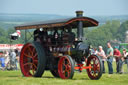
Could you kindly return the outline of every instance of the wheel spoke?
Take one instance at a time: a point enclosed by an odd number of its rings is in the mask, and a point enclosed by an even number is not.
[[[69,74],[68,75],[68,71],[65,71],[65,76],[64,74],[65,78],[67,78]]]
[[[37,68],[37,67],[33,62],[33,66],[35,67],[36,70]]]
[[[98,71],[100,70],[99,67],[100,69],[98,59],[96,59],[96,61],[94,62],[96,62],[95,66],[95,70]]]
[[[67,64],[66,67],[67,70],[71,70],[71,68],[70,64]]]
[[[24,56],[31,58],[32,58],[32,56],[25,53],[24,52]]]
[[[31,65],[33,64],[31,63],[25,63],[24,66]]]
[[[65,60],[63,58],[63,65],[65,65]]]
[[[66,71],[63,71],[63,76],[67,75],[66,74]]]
[[[34,72],[35,70],[33,66],[32,65],[32,73],[34,76]]]
[[[39,60],[34,60],[34,64],[35,62],[37,65],[38,61]]]
[[[37,53],[36,52],[33,56],[33,58],[36,58],[37,57]]]
[[[33,54],[32,50],[29,45],[28,49],[31,54]]]
[[[70,71],[66,72],[69,74],[67,75],[69,78],[70,74]]]
[[[66,65],[66,69],[65,72],[67,72],[67,77],[69,77],[71,71],[70,66]]]
[[[32,55],[34,58],[35,49],[34,47],[32,50]]]
[[[95,66],[95,58],[93,58],[93,63]]]
[[[100,71],[100,68],[99,63],[96,67],[96,70],[99,71]]]
[[[37,68],[37,67],[34,63],[32,66],[32,73],[34,74]]]
[[[63,65],[66,69],[66,65],[65,60],[64,58],[62,66]]]

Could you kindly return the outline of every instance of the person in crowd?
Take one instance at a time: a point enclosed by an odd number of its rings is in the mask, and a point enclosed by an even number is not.
[[[123,55],[125,63],[126,61],[127,67],[127,72],[128,70],[128,53],[126,49],[124,47],[123,51]]]
[[[96,48],[94,48],[94,50],[93,55],[97,55],[98,52]]]
[[[105,73],[105,68],[104,63],[106,60],[106,56],[102,46],[99,46],[99,52],[96,54],[101,57],[103,65],[103,73]]]
[[[7,69],[10,59],[9,58],[9,52],[7,51],[4,52],[5,60],[5,66],[4,70]]]
[[[20,54],[19,56],[19,49],[17,49],[19,48],[15,49],[16,57],[15,64],[16,62],[16,70],[18,70],[18,66],[19,58]]]
[[[107,45],[108,46],[107,53],[107,57],[108,69],[109,74],[113,74],[113,67],[112,62],[113,64],[113,49],[110,42],[108,42]]]
[[[0,54],[0,59],[1,67],[2,71],[5,66],[5,59],[3,53],[1,56]]]
[[[16,69],[16,55],[15,50],[11,50],[10,57],[10,62],[11,68],[9,69]]]
[[[122,70],[121,70],[123,62],[121,58],[122,58],[121,55],[120,51],[119,51],[117,46],[115,46],[114,49],[114,56],[116,60],[116,70],[117,72],[115,73],[122,73]]]

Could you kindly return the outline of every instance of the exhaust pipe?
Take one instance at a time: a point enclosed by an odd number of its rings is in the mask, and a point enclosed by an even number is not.
[[[78,24],[77,31],[77,36],[79,41],[82,41],[83,39],[83,22],[82,21],[78,21],[77,24]],[[77,18],[82,17],[83,17],[83,11],[76,11],[76,17],[79,17]]]

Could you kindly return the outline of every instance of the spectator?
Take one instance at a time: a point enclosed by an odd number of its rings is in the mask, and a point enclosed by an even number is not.
[[[113,65],[112,67],[113,59],[113,49],[109,41],[107,44],[108,47],[107,52],[107,58],[108,68],[109,74],[113,74]]]
[[[4,71],[6,69],[8,65],[10,60],[9,57],[9,52],[7,51],[6,50],[4,54],[5,56],[5,66]]]
[[[105,68],[104,63],[106,59],[106,56],[102,46],[99,46],[99,52],[96,54],[101,57],[103,65],[103,73],[105,73]]]
[[[2,69],[5,67],[5,59],[3,54],[1,55],[0,56],[0,61]]]
[[[16,54],[14,50],[11,50],[10,57],[10,59],[11,69],[16,69]]]
[[[96,48],[94,48],[93,53],[93,55],[97,55],[98,52]]]
[[[125,61],[127,65],[127,72],[128,70],[128,53],[125,48],[124,50],[123,48],[123,56]]]
[[[114,49],[114,56],[116,60],[116,67],[117,73],[122,73],[121,69],[122,67],[123,61],[122,63],[121,55],[120,51],[119,51],[117,46],[115,46]]]
[[[18,47],[16,50],[15,48],[16,57],[16,61],[15,59],[16,65],[16,70],[18,70],[18,65],[20,53]]]

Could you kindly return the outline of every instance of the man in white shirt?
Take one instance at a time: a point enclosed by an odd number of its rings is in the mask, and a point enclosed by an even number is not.
[[[104,63],[106,59],[106,56],[102,46],[99,46],[99,52],[96,54],[101,57],[103,65],[103,73],[105,73],[105,70]]]

